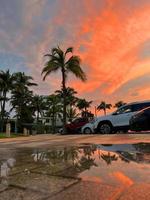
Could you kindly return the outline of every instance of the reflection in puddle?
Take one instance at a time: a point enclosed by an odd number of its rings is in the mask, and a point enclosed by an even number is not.
[[[10,184],[13,185],[28,185],[28,184],[32,185],[32,182],[37,183],[46,178],[42,178],[43,176],[52,177],[63,178],[68,180],[68,178],[75,180],[80,178],[87,181],[117,185],[119,184],[129,186],[136,182],[150,182],[150,144],[140,143],[142,144],[138,144],[110,145],[86,145],[78,147],[67,147],[55,149],[23,149],[25,150],[18,149],[13,155],[13,157],[6,159],[0,157],[0,188],[5,185],[5,186]]]

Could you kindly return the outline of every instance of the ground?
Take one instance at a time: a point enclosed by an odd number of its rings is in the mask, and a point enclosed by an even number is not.
[[[100,135],[66,135],[62,136],[58,135],[39,135],[26,137],[10,138],[0,139],[0,170],[0,200],[52,200],[76,200],[80,199],[87,200],[142,200],[148,200],[150,195],[150,134],[146,133],[140,134],[135,134]]]

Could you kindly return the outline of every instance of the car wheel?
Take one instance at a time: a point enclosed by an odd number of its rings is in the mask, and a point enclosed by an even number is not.
[[[98,132],[100,132],[102,134],[111,134],[112,132],[112,125],[106,122],[107,123],[104,123],[100,124],[98,128]]]
[[[87,127],[88,128],[85,128],[83,132],[85,133],[83,134],[91,134],[92,133],[91,129]]]

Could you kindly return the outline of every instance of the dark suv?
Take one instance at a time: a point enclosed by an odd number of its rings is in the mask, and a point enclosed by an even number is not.
[[[146,108],[138,112],[135,115],[134,114],[130,120],[130,129],[133,131],[145,131],[150,130],[150,107],[149,107],[147,108]]]

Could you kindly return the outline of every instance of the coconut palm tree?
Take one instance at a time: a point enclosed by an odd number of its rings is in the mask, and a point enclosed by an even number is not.
[[[74,106],[78,99],[78,98],[74,96],[77,94],[77,91],[74,90],[74,88],[68,87],[66,89],[66,104],[68,107],[69,105],[71,109],[73,105]],[[56,90],[55,93],[61,98],[63,98],[63,90]]]
[[[23,90],[28,90],[29,87],[33,86],[37,86],[37,84],[33,82],[31,81],[33,81],[33,77],[32,76],[28,76],[23,72],[16,72],[18,73],[14,73],[13,76],[12,75],[14,81],[12,90],[15,90],[19,92],[19,91],[21,92]]]
[[[62,79],[63,100],[63,131],[65,134],[66,130],[65,131],[66,124],[66,84],[68,73],[72,73],[73,74],[78,78],[83,81],[87,80],[86,79],[86,76],[80,65],[81,63],[80,57],[73,55],[73,48],[71,47],[67,48],[67,49],[64,53],[63,50],[58,47],[57,48],[53,48],[50,53],[51,54],[47,54],[44,56],[48,57],[48,61],[46,62],[45,66],[42,71],[43,79],[44,80],[45,80],[47,76],[51,74],[52,72],[61,71]],[[71,55],[68,59],[69,54],[71,54]]]
[[[114,107],[118,109],[119,108],[124,105],[126,105],[126,103],[122,101],[117,101],[119,102],[115,103]]]
[[[15,131],[17,132],[19,127],[20,132],[21,130],[22,132],[22,124],[25,123],[29,123],[33,122],[33,115],[34,113],[32,109],[32,101],[33,93],[27,89],[22,91],[14,90],[13,89],[10,103],[11,101],[11,107],[12,105],[11,111],[14,110],[15,112],[16,124],[17,122]]]
[[[76,108],[69,107],[68,109],[67,107],[67,118],[68,118],[71,123],[73,119],[79,117],[79,112],[78,114]]]
[[[78,99],[77,105],[78,109],[82,111],[83,113],[83,111],[87,111],[87,109],[91,106],[92,102],[93,101],[87,101],[84,99]]]
[[[107,109],[111,109],[112,105],[110,104],[108,104],[105,102],[103,100],[97,108],[98,111],[103,110],[104,111],[104,115],[106,115],[106,111]]]
[[[62,105],[60,101],[60,99],[58,95],[53,94],[48,96],[47,97],[46,103],[47,107],[47,112],[45,113],[46,117],[51,117],[52,121],[52,129],[53,133],[55,133],[56,125],[56,120],[59,116],[60,119],[62,116]]]
[[[41,95],[34,95],[32,98],[32,109],[34,110],[36,117],[36,122],[40,121],[39,120],[40,115],[42,117],[44,114],[45,109],[46,111],[46,97],[45,97]]]
[[[30,76],[25,75],[25,73],[19,72],[13,74],[13,80],[14,80],[11,92],[12,93],[11,100],[10,102],[12,106],[11,111],[14,110],[15,110],[16,115],[15,116],[17,119],[18,126],[21,127],[21,124],[24,123],[28,123],[33,121],[33,116],[34,112],[32,108],[32,104],[33,92],[29,90],[29,87],[32,86],[36,86],[37,84],[31,81],[34,79]]]
[[[7,94],[8,94],[12,86],[12,84],[13,80],[12,75],[11,75],[9,70],[5,71],[7,72],[3,71],[0,71],[0,122],[1,120],[0,127],[1,130],[0,131],[3,131],[4,119],[4,118],[6,111],[5,109],[6,103],[8,100]]]

